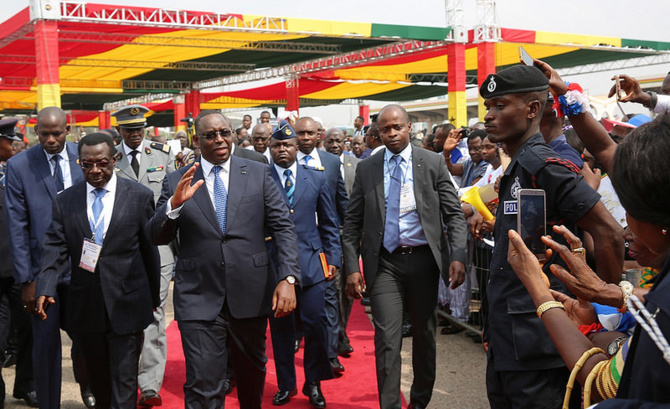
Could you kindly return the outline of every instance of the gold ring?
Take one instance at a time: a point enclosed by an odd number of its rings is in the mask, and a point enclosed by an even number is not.
[[[584,247],[580,247],[578,248],[572,249],[572,254],[578,257],[583,261],[587,260],[586,259],[586,251]]]

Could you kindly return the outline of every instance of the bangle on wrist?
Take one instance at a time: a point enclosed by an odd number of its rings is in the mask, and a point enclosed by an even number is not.
[[[564,304],[558,301],[549,301],[542,303],[537,309],[537,315],[540,319],[544,313],[549,310],[555,308],[565,309]]]

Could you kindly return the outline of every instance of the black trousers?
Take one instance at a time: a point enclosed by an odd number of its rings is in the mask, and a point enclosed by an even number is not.
[[[130,409],[136,408],[137,403],[138,367],[143,338],[143,332],[119,335],[113,332],[108,324],[108,330],[104,332],[88,332],[74,334],[73,342],[77,344],[87,365],[91,390],[96,399],[96,409],[112,408],[119,409],[125,408]]]
[[[226,377],[228,359],[231,359],[237,381],[238,397],[241,409],[261,409],[265,380],[267,359],[265,353],[267,316],[244,319],[234,319],[229,312],[226,303],[214,321],[180,321],[179,325],[186,365],[186,381],[184,385],[185,401],[185,408],[203,408],[212,409],[224,407],[224,397],[223,384]]]
[[[30,316],[23,306],[21,299],[21,291],[22,289],[20,284],[14,284],[14,278],[0,278],[0,300],[8,300],[9,314],[9,322],[5,329],[6,333],[2,334],[3,338],[9,335],[10,329],[14,330],[17,357],[16,370],[16,375],[13,390],[13,394],[24,394],[35,390],[32,362],[32,333]],[[5,384],[0,373],[0,391],[3,401],[5,394]]]
[[[381,409],[401,409],[400,393],[403,305],[406,305],[412,325],[412,364],[414,377],[411,389],[410,398],[411,403],[427,407],[432,395],[436,371],[436,353],[435,336],[437,321],[435,310],[437,302],[439,270],[429,246],[423,246],[408,254],[382,252],[376,278],[373,287],[370,291],[371,308],[375,330],[375,352],[378,390]]]

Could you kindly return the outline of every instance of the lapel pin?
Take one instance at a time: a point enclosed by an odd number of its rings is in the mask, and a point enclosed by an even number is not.
[[[145,152],[147,155],[151,154],[151,149],[148,147],[145,148]]]

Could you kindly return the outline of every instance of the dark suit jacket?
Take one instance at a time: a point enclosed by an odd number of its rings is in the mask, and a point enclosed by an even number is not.
[[[340,161],[338,156],[325,151],[317,150],[323,167],[324,167],[326,175],[331,196],[335,203],[338,217],[340,221],[344,220],[345,215],[348,203],[348,196],[346,191],[345,184],[340,171]]]
[[[45,153],[40,144],[12,157],[8,162],[6,176],[6,191],[7,217],[15,273],[15,281],[21,284],[35,279],[40,271],[40,258],[42,250],[42,242],[52,220],[52,207],[57,191]],[[66,145],[69,161],[72,183],[74,185],[84,180],[80,167],[77,163],[78,156],[76,144],[67,142]]]
[[[343,154],[344,175],[344,179],[346,191],[348,196],[350,196],[352,191],[354,182],[356,169],[358,164],[361,160],[352,155]]]
[[[414,183],[414,193],[421,225],[437,264],[443,276],[447,275],[451,260],[466,262],[466,223],[454,188],[451,182],[447,168],[441,156],[427,150],[412,147],[412,164]],[[349,274],[360,271],[358,263],[358,251],[362,239],[362,254],[366,284],[368,292],[372,288],[377,273],[385,226],[385,203],[383,173],[384,149],[358,164],[356,176],[344,226],[343,243],[346,270]],[[448,244],[443,229],[445,224],[448,229]]]
[[[66,313],[67,329],[76,332],[105,331],[107,317],[113,331],[118,334],[138,333],[154,320],[152,309],[160,304],[160,263],[157,249],[150,241],[147,223],[154,210],[153,194],[149,189],[135,182],[118,177],[112,216],[103,244],[102,250],[94,274],[79,267],[84,238],[91,238],[92,234],[87,214],[86,183],[82,182],[58,195],[53,205],[53,221],[46,235],[42,257],[42,270],[37,280],[37,295],[55,296],[59,277],[69,258],[73,267]]]
[[[338,222],[333,203],[328,190],[325,172],[298,165],[293,202],[290,206],[280,178],[276,171],[275,166],[270,166],[272,175],[284,198],[285,204],[290,210],[290,218],[294,223],[298,239],[299,259],[301,278],[300,286],[310,286],[325,280],[324,271],[320,262],[319,253],[324,253],[329,264],[339,267],[341,263],[341,251]],[[314,216],[316,212],[318,219],[318,227]]]
[[[5,190],[4,186],[0,182],[0,260],[4,260],[0,265],[0,278],[6,278],[13,277],[13,264],[8,260],[11,260],[11,255],[8,231],[6,220]]]
[[[166,215],[167,202],[172,196],[179,180],[191,165],[169,174],[164,183],[158,208],[151,220],[151,233],[154,244],[167,244],[179,233],[179,257],[176,268],[174,295],[175,315],[177,320],[214,320],[221,311],[226,300],[232,317],[239,319],[268,315],[271,309],[271,294],[278,281],[290,275],[299,276],[299,271],[296,234],[285,204],[267,165],[231,156],[227,209],[226,234],[221,232],[213,205],[205,184],[197,190],[191,200],[184,203],[178,218],[173,220]],[[269,267],[269,257],[265,246],[266,228],[273,237],[278,250],[278,272],[276,277]],[[204,178],[200,167],[195,173],[192,184]]]
[[[238,157],[263,163],[268,165],[268,159],[262,154],[255,151],[250,150],[242,148],[236,145],[233,155]]]

